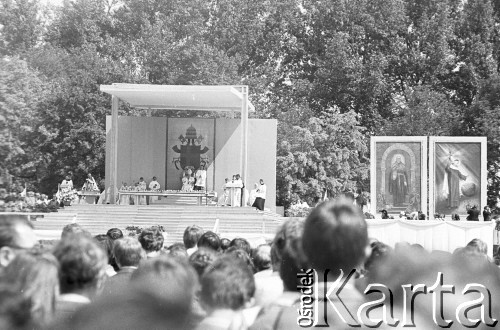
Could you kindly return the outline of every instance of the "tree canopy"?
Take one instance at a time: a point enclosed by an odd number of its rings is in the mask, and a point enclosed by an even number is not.
[[[42,192],[52,193],[64,172],[71,171],[77,180],[89,172],[104,178],[105,116],[110,108],[110,98],[99,92],[99,85],[115,82],[165,84],[244,84],[250,87],[250,97],[256,108],[255,118],[278,118],[278,202],[286,206],[299,197],[310,202],[327,193],[334,196],[347,189],[368,188],[369,152],[367,146],[371,135],[483,135],[488,137],[489,203],[493,206],[499,193],[500,124],[498,120],[500,51],[500,7],[493,0],[356,0],[352,1],[238,0],[65,0],[61,6],[48,6],[41,0],[0,0],[0,166],[8,170],[17,182],[27,182]],[[120,111],[141,116],[145,113],[123,105]]]

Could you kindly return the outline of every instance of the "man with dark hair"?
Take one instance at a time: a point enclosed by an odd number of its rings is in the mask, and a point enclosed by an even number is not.
[[[255,285],[252,272],[245,262],[230,256],[224,255],[215,261],[205,272],[201,280],[201,301],[207,312],[208,316],[199,324],[198,329],[207,329],[211,330],[220,329],[228,329],[232,326],[244,324],[242,313],[243,309],[251,305],[255,291]]]
[[[0,273],[2,268],[7,266],[16,256],[16,251],[20,250],[29,249],[35,246],[37,239],[31,223],[25,216],[12,214],[0,214]]]
[[[61,235],[61,239],[64,239],[69,236],[78,235],[83,235],[87,237],[92,237],[92,235],[88,231],[84,229],[77,223],[72,223],[63,227]]]
[[[202,235],[198,241],[198,245],[197,243],[198,248],[205,247],[205,248],[209,248],[217,252],[220,250],[221,245],[221,241],[218,235],[211,231],[208,231]]]
[[[53,253],[60,263],[60,274],[59,272],[61,294],[58,298],[56,304],[56,319],[69,317],[78,309],[89,303],[97,294],[101,289],[105,276],[105,271],[107,263],[107,254],[93,240],[82,235],[72,235],[67,237],[59,242],[54,249]]]
[[[140,233],[138,239],[143,248],[146,252],[148,258],[153,258],[159,256],[161,250],[164,242],[164,238],[161,232],[158,227],[150,227],[152,228],[145,229]]]
[[[366,221],[360,209],[352,204],[351,200],[344,199],[334,201],[322,204],[313,210],[306,219],[302,241],[303,249],[308,262],[309,268],[313,268],[318,274],[319,292],[331,287],[335,281],[339,280],[343,283],[342,291],[337,296],[333,295],[332,300],[337,300],[333,304],[338,307],[338,311],[334,311],[331,305],[327,303],[328,309],[325,316],[333,322],[337,320],[342,316],[347,325],[357,324],[356,320],[348,311],[357,311],[360,305],[364,302],[363,297],[354,287],[352,283],[354,270],[363,264],[370,251]],[[319,299],[326,302],[326,296]]]
[[[231,242],[228,238],[221,238],[221,250],[222,252],[226,251],[229,247]]]
[[[251,253],[251,247],[249,243],[246,239],[242,238],[234,238],[231,242],[229,247],[234,247],[244,250],[249,256]]]
[[[112,228],[108,230],[106,234],[110,239],[114,241],[118,239],[120,239],[124,237],[123,232],[118,228]]]
[[[188,259],[188,255],[184,244],[182,243],[174,243],[167,248],[162,251],[166,254],[171,256],[175,258]]]
[[[213,263],[219,255],[212,249],[200,248],[189,257],[189,262],[196,271],[200,278],[203,274],[206,268],[213,264]]]
[[[113,254],[119,269],[117,274],[106,280],[103,292],[106,294],[112,294],[121,290],[129,281],[132,274],[138,267],[141,260],[146,260],[146,253],[137,239],[130,237],[124,237],[124,238],[116,240],[113,245]]]
[[[192,225],[187,227],[184,232],[183,239],[184,245],[189,256],[193,254],[197,249],[197,245],[198,241],[203,234],[204,232],[202,228],[196,225]]]

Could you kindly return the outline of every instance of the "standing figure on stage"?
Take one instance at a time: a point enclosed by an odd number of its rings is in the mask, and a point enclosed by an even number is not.
[[[202,164],[199,169],[196,171],[195,178],[196,182],[195,180],[194,190],[197,190],[202,191],[206,190],[206,179],[207,173]]]
[[[65,179],[61,182],[60,187],[62,193],[65,193],[70,191],[73,190],[73,183],[71,179],[70,175],[66,175]]]
[[[466,180],[467,174],[461,165],[459,159],[455,157],[449,157],[449,163],[445,169],[444,181],[443,186],[443,194],[448,200],[448,208],[455,208],[459,206],[461,193],[460,188],[460,180]]]
[[[225,178],[225,182],[223,186],[222,185],[223,193],[219,198],[218,201],[218,205],[221,206],[226,206],[230,204],[230,190],[227,186],[228,181],[229,183],[229,178]]]
[[[127,183],[123,182],[119,190],[119,196],[120,194],[119,200],[119,204],[122,205],[130,205],[130,195],[126,194],[126,190],[127,192],[129,189],[127,185]]]
[[[141,176],[138,185],[138,191],[146,191],[147,189],[147,184],[144,180]],[[138,199],[138,201],[137,205],[147,205],[147,200],[145,195],[140,195]]]
[[[86,179],[86,180],[82,188],[82,190],[87,191],[97,191],[99,190],[97,184],[95,180],[89,172]]]
[[[194,185],[195,179],[192,175],[192,170],[188,167],[184,170],[184,174],[182,180],[182,186],[181,191],[184,192],[189,192],[193,191],[193,187]]]
[[[254,183],[254,189],[251,190],[249,194],[248,205],[252,207],[258,195],[258,189],[260,185],[258,183]]]
[[[154,191],[159,191],[161,187],[160,183],[157,180],[156,176],[153,176],[152,180],[149,184],[149,190]],[[158,200],[160,198],[157,196],[149,196],[149,200],[150,204]]]
[[[257,190],[256,200],[254,202],[252,206],[255,207],[260,210],[264,210],[265,201],[266,197],[267,187],[264,182],[263,179],[260,179],[259,184],[260,182],[260,185]]]
[[[238,188],[234,189],[233,203],[235,203],[232,206],[240,207],[243,204],[241,203],[242,193],[243,183],[241,179],[239,174],[236,174],[234,177],[233,175],[234,181],[233,183],[237,186],[239,186],[242,188]]]

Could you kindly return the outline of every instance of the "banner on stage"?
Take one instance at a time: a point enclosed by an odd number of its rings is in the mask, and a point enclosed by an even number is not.
[[[430,160],[429,164],[430,174],[430,214],[438,213],[447,215],[455,213],[461,215],[466,215],[469,207],[475,206],[480,209],[486,205],[487,164],[486,155],[486,137],[430,137]]]
[[[388,137],[371,137],[371,213],[376,214],[382,210],[386,210],[391,213],[398,213],[403,211],[409,213],[427,209],[427,137],[418,137],[406,136]]]
[[[214,142],[214,119],[184,118],[169,118],[167,127],[166,168],[166,189],[171,190],[181,190],[182,186],[182,178],[187,168],[191,169],[193,177],[197,170],[203,169],[206,170],[206,178],[213,178]],[[208,185],[213,180],[207,180]],[[210,185],[209,189],[214,189]]]

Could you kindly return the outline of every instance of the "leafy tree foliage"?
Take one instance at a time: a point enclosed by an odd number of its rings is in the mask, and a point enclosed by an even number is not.
[[[310,202],[327,192],[330,196],[351,188],[368,186],[368,164],[367,145],[370,135],[484,135],[488,137],[489,193],[491,204],[498,193],[498,101],[498,77],[500,49],[500,5],[492,0],[360,0],[351,1],[237,0],[68,0],[56,9],[45,8],[41,0],[0,0],[0,89],[0,165],[8,169],[18,181],[27,181],[43,192],[52,192],[64,173],[72,171],[77,182],[87,171],[102,179],[104,172],[105,117],[110,107],[110,99],[99,92],[99,85],[117,82],[168,84],[244,84],[250,86],[251,100],[257,107],[254,117],[278,119],[278,196],[280,204],[287,205],[297,197]],[[139,116],[146,113],[123,105],[120,111]],[[169,116],[187,115],[181,112],[171,112]]]

